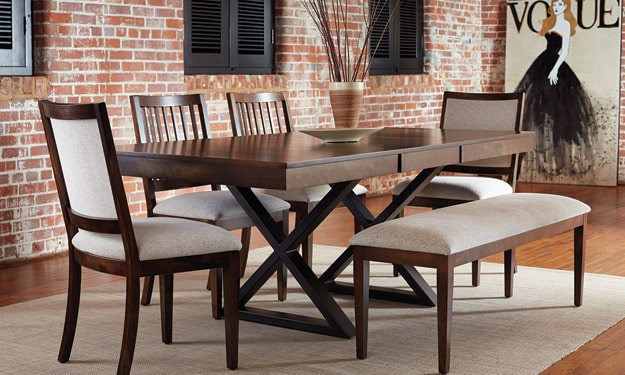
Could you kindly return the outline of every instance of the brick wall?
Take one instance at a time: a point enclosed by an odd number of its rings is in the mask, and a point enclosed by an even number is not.
[[[87,0],[78,2],[61,0],[34,0],[35,78],[0,77],[0,265],[45,254],[61,252],[67,249],[65,234],[37,108],[37,99],[74,102],[106,101],[117,144],[133,142],[134,137],[127,97],[132,94],[203,92],[207,97],[213,136],[229,136],[230,132],[225,93],[234,90],[287,90],[296,127],[327,125],[332,122],[327,93],[327,69],[316,29],[298,0],[276,0],[277,74],[265,76],[185,76],[183,72],[183,19],[182,0],[119,0],[115,1]],[[442,91],[450,89],[493,91],[504,90],[505,2],[493,0],[425,0],[426,44],[426,75],[370,77],[363,115],[363,126],[393,125],[435,127],[438,123]],[[127,178],[126,185],[132,210],[137,216],[144,213],[143,194],[139,180]],[[364,181],[373,192],[386,192],[400,175]]]

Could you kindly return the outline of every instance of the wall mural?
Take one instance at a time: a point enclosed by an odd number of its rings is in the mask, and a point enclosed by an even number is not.
[[[526,93],[523,128],[536,131],[536,145],[534,150],[523,155],[520,181],[596,185],[613,185],[617,184],[621,31],[620,26],[620,0],[507,0],[506,80],[506,91],[522,91]]]

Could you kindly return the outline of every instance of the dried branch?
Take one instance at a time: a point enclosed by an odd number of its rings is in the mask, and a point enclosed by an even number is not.
[[[389,5],[389,0],[363,0],[361,19],[356,19],[348,10],[348,0],[301,0],[304,7],[311,17],[321,36],[328,61],[330,80],[337,82],[349,81],[354,82],[364,80],[368,74],[371,62],[370,55],[370,43],[374,25],[379,21],[380,16]],[[390,22],[399,8],[401,1],[397,0],[379,39],[387,32]],[[355,30],[352,24],[363,24],[361,28]],[[380,41],[375,45],[373,52],[377,51]]]

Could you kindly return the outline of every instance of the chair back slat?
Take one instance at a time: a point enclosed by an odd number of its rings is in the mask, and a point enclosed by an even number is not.
[[[292,123],[285,94],[282,92],[265,92],[263,93],[228,93],[227,96],[230,113],[233,135],[240,136],[285,133],[293,131]]]
[[[134,95],[130,97],[133,120],[137,142],[142,143],[211,138],[210,129],[208,122],[208,114],[204,94],[190,94],[188,95],[146,96]]]

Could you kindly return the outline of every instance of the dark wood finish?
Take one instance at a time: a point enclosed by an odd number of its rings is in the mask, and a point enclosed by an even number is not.
[[[239,93],[229,92],[227,96],[228,103],[233,135],[237,136],[260,135],[269,134],[286,133],[294,131],[286,97],[284,92],[267,92]]]
[[[368,321],[364,319],[369,315],[365,310],[368,306],[368,294],[361,294],[369,289],[369,276],[366,269],[369,265],[359,264],[371,261],[435,268],[437,276],[436,291],[437,289],[438,347],[439,372],[445,374],[450,370],[450,358],[454,272],[455,267],[498,253],[504,253],[505,265],[505,282],[504,293],[506,297],[512,296],[513,274],[513,261],[511,249],[534,241],[551,237],[567,231],[574,231],[574,306],[580,306],[582,302],[584,269],[585,233],[588,215],[584,214],[542,227],[524,232],[492,243],[484,244],[459,252],[447,255],[415,251],[365,246],[352,246],[354,254],[354,279],[355,289],[356,331],[364,336],[357,339],[357,358],[366,358],[367,354],[366,342]],[[365,279],[358,280],[358,276]]]
[[[170,344],[172,337],[172,311],[173,273],[215,268],[223,268],[225,276],[226,361],[229,369],[236,369],[238,359],[238,323],[239,249],[226,249],[222,252],[189,256],[177,256],[176,252],[172,250],[172,258],[141,260],[120,172],[105,103],[85,104],[57,104],[43,99],[39,104],[45,134],[68,238],[69,250],[69,274],[67,307],[63,333],[58,358],[60,362],[68,361],[71,353],[77,324],[80,296],[82,267],[113,275],[124,276],[126,283],[126,298],[123,336],[117,374],[130,374],[137,334],[140,302],[140,278],[144,276],[161,275],[161,313],[162,341]],[[79,199],[76,194],[89,189],[91,184],[81,188],[75,186],[79,181],[66,181],[66,176],[71,176],[70,170],[73,166],[60,157],[61,150],[78,148],[79,144],[96,145],[101,143],[101,149],[96,146],[90,152],[96,153],[101,152],[103,168],[107,170],[93,176],[106,176],[110,185],[110,195],[105,187],[103,193],[93,192],[92,200],[101,206],[109,201],[114,208],[116,219],[93,217],[104,210],[85,206],[86,198]],[[120,260],[97,255],[86,249],[79,249],[71,242],[80,230],[109,234],[121,235],[125,258]],[[60,136],[53,131],[58,129],[55,124],[64,122],[63,127],[73,126],[73,132],[91,126],[90,140],[68,133],[59,144]],[[81,165],[82,169],[92,168],[92,165]],[[75,165],[82,164],[76,160]]]
[[[593,209],[588,218],[587,235],[586,272],[608,274],[616,276],[625,276],[625,258],[621,256],[625,245],[625,232],[621,229],[625,218],[625,186],[611,187],[539,184],[530,184],[519,182],[517,192],[543,192],[570,196],[588,203]],[[0,264],[0,307],[63,293],[67,285],[68,266],[67,255],[42,257],[12,265]],[[616,374],[625,373],[625,319],[540,373],[544,375],[579,374]],[[516,260],[519,265],[565,270],[571,270],[570,252],[571,234],[567,233],[545,240],[541,240],[517,248]],[[352,234],[351,215],[347,208],[338,207],[317,227],[317,244],[346,247]],[[106,274],[83,268],[81,285],[85,288],[121,280],[119,276]],[[391,196],[369,196],[367,207],[374,213],[378,213],[388,205]],[[251,249],[266,246],[266,240],[253,228]],[[502,262],[502,256],[496,255],[485,259],[491,262]],[[425,208],[406,207],[410,214],[420,212]]]
[[[502,131],[478,131],[402,128],[386,128],[354,144],[326,144],[312,137],[297,132],[241,137],[221,138],[119,146],[118,155],[123,173],[131,176],[179,179],[201,182],[211,181],[226,184],[275,251],[241,287],[241,318],[254,321],[344,337],[353,337],[354,327],[327,290],[327,280],[321,281],[297,251],[293,251],[330,213],[339,203],[344,202],[361,225],[366,227],[395,217],[423,186],[431,178],[442,168],[441,163],[473,161],[462,154],[463,147],[472,147],[472,157],[480,159],[499,156],[504,152],[523,152],[533,147],[534,133]],[[268,273],[275,270],[280,261],[284,263],[324,317],[322,322],[312,322],[308,317],[290,316],[281,313],[252,311],[246,303],[265,281]],[[332,189],[288,235],[272,219],[250,188],[255,187],[285,190],[319,185],[329,183]],[[410,171],[426,167],[409,187],[376,218],[351,191],[361,178]],[[449,156],[451,150],[457,157],[440,160],[434,156],[438,152]],[[429,285],[419,285],[419,279],[412,284],[429,291]],[[338,261],[349,262],[352,256],[342,256]],[[492,147],[493,143],[505,147]]]
[[[196,139],[207,139],[212,137],[208,121],[208,112],[204,94],[188,94],[182,95],[142,96],[136,95],[130,96],[130,103],[136,139],[136,143],[152,143]],[[206,185],[182,180],[157,178],[143,178],[143,183],[148,217],[164,215],[154,214],[154,209],[157,204],[157,192],[169,191],[186,188],[193,188]],[[241,229],[241,239],[243,246],[241,250],[240,275],[244,275],[249,247],[251,231],[253,224],[247,216],[225,215],[226,219],[220,218],[216,220],[193,218],[191,219],[222,227],[227,230],[234,230]],[[155,277],[146,277],[144,281],[144,287],[142,295],[142,305],[150,304],[151,296]],[[286,278],[282,271],[278,276],[278,298],[283,301],[286,297]],[[271,213],[275,216],[282,216],[284,225],[288,226],[288,210]],[[219,278],[210,276],[206,287],[221,285]],[[213,308],[213,317],[218,318],[222,316],[222,311]],[[221,190],[221,185],[210,183],[211,191]],[[184,212],[180,212],[174,217],[189,218]],[[219,196],[213,195],[204,198],[218,200]],[[211,273],[217,272],[211,269]]]
[[[242,136],[287,133],[294,131],[285,92],[271,92],[237,93],[232,92],[227,94],[230,117],[234,136]],[[291,211],[296,213],[294,222],[299,224],[318,202],[314,200],[306,200],[300,201],[291,199],[287,201],[291,204]],[[312,266],[313,252],[313,236],[311,233],[301,245],[302,255],[308,264]],[[365,205],[366,203],[366,193],[358,196]],[[359,223],[355,220],[354,227],[355,232],[360,229]]]
[[[491,147],[493,143],[506,142],[508,152],[524,152],[534,146],[534,134],[530,132],[445,130],[390,127],[364,138],[359,143],[326,144],[316,138],[297,132],[262,136],[218,138],[146,144],[118,145],[118,157],[123,174],[141,177],[180,179],[201,183],[218,183],[225,185],[285,190],[377,176],[394,173],[409,172],[425,168],[436,167],[441,163],[472,161],[463,156],[461,151],[465,146],[479,147],[482,153],[473,157],[489,158],[501,154],[501,150]],[[435,156],[439,152],[444,154],[453,153],[454,157],[441,160]]]

